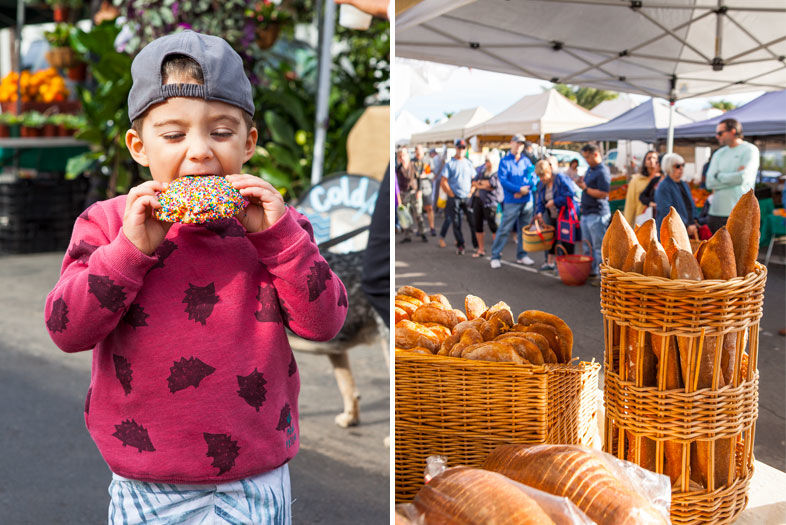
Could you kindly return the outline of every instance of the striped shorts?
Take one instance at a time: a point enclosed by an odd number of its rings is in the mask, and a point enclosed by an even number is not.
[[[188,525],[205,524],[262,524],[291,525],[291,491],[288,464],[255,477],[216,485],[181,485],[143,482],[127,479],[115,474],[109,487],[110,499],[108,521],[110,525],[128,525],[142,523],[161,525],[166,524]]]

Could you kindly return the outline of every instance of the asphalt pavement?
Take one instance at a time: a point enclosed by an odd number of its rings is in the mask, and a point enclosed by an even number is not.
[[[515,245],[511,234],[502,256],[503,266],[498,269],[491,269],[489,258],[472,258],[467,225],[464,221],[464,235],[468,248],[464,255],[457,256],[451,231],[446,239],[448,247],[439,249],[436,237],[429,236],[426,244],[414,237],[411,243],[401,243],[402,235],[395,235],[395,287],[407,284],[419,287],[431,294],[442,293],[457,307],[463,309],[464,297],[469,293],[482,297],[489,306],[503,300],[509,304],[514,314],[529,309],[543,310],[562,317],[575,333],[573,354],[582,360],[603,362],[604,344],[602,317],[600,310],[600,289],[587,284],[583,286],[565,286],[555,274],[540,273],[536,270],[545,260],[544,252],[533,254],[534,268],[515,264]],[[771,263],[768,269],[763,315],[760,324],[759,374],[759,413],[756,430],[754,452],[756,459],[786,472],[786,338],[777,333],[786,326],[786,266]],[[491,254],[491,235],[487,233],[485,253]]]
[[[85,396],[90,378],[91,351],[67,355],[55,347],[45,330],[43,310],[45,298],[57,280],[63,253],[0,256],[0,420],[0,524],[92,524],[107,523],[108,489],[111,474],[85,428],[83,413]],[[389,434],[389,373],[381,346],[365,346],[350,351],[350,361],[360,394],[361,425],[345,430],[334,425],[333,419],[343,408],[330,363],[325,356],[296,353],[301,380],[300,414],[301,449],[290,464],[294,523],[346,523],[389,524],[389,450],[384,441]]]

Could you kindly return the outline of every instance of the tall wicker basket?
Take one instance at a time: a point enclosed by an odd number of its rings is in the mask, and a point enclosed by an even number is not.
[[[397,352],[395,358],[395,477],[396,503],[410,501],[422,485],[426,458],[432,455],[446,455],[451,465],[479,466],[497,445],[509,443],[545,443],[590,444],[597,431],[597,382],[600,363],[581,363],[570,365],[525,365],[477,361],[450,357],[422,355]]]
[[[758,406],[758,376],[757,367],[759,322],[762,315],[766,268],[757,263],[756,270],[747,276],[724,281],[697,281],[671,280],[624,272],[602,265],[601,308],[604,320],[605,350],[604,364],[606,417],[604,451],[644,464],[644,448],[654,452],[654,471],[673,474],[671,520],[677,524],[729,523],[744,509],[753,468],[753,447]],[[716,349],[714,362],[705,362],[712,370],[711,385],[698,389],[700,359],[713,345]],[[676,360],[678,354],[682,365],[676,371],[685,387],[666,389],[669,356]],[[648,347],[658,361],[655,385],[643,386]],[[724,364],[722,357],[723,340],[728,340],[734,360]]]

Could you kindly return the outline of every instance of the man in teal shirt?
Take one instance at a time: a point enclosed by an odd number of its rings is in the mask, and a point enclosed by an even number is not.
[[[731,118],[720,121],[716,130],[716,137],[722,147],[712,156],[708,170],[705,184],[707,189],[713,191],[710,203],[708,225],[713,233],[724,226],[731,211],[743,194],[753,189],[759,167],[759,149],[754,145],[742,140],[742,124],[735,119]]]

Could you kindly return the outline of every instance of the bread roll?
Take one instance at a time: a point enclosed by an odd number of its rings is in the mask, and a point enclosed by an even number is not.
[[[549,313],[536,310],[529,310],[521,313],[518,317],[518,323],[525,326],[540,323],[552,326],[556,331],[558,337],[559,349],[555,351],[560,363],[569,363],[572,357],[573,337],[573,333],[567,324],[559,317]],[[630,229],[623,217],[623,221],[628,229]]]
[[[403,320],[395,325],[395,346],[402,348],[424,347],[435,353],[439,347],[439,343],[437,335],[423,325],[409,320]]]
[[[463,467],[455,467],[447,470],[431,479],[415,496],[414,504],[426,525],[479,525],[484,524],[507,525],[550,525],[554,523],[535,501],[523,490],[502,475],[486,470]]]
[[[549,356],[544,356],[544,361],[548,363],[552,362],[556,363],[559,362],[560,343],[557,331],[553,326],[542,323],[534,323],[526,326],[516,323],[511,329],[511,331],[527,333],[535,333],[544,337],[548,342],[550,350],[550,354],[553,354],[553,362]]]
[[[468,320],[471,320],[481,316],[487,309],[487,307],[483,299],[473,295],[467,295],[465,298],[465,310]]]
[[[507,337],[515,338],[519,337],[527,339],[536,345],[541,354],[541,361],[545,363],[558,363],[556,355],[551,348],[547,339],[539,333],[531,332],[509,331],[497,337],[498,340]],[[534,364],[536,362],[531,360]]]
[[[394,300],[394,306],[405,311],[410,318],[415,311],[419,307],[412,303],[401,300]]]
[[[495,339],[499,335],[509,329],[509,326],[497,316],[492,316],[491,318],[482,324],[479,330],[482,336],[484,341],[490,341]]]
[[[466,359],[499,362],[512,362],[520,364],[526,364],[529,362],[519,354],[511,344],[505,342],[495,341],[484,341],[484,342],[473,344],[463,349],[461,357]]]
[[[395,320],[394,324],[396,324],[400,321],[405,319],[409,319],[409,315],[406,311],[401,308],[395,305],[394,310]]]
[[[394,300],[398,301],[402,301],[410,303],[417,307],[422,306],[424,303],[418,299],[415,298],[410,296],[405,295],[397,294],[394,299]]]
[[[461,336],[465,330],[472,328],[479,330],[480,326],[484,323],[483,319],[478,318],[476,319],[470,320],[459,323],[453,328],[452,333],[442,344],[438,353],[440,355],[449,355],[449,352],[455,344],[459,341]]]
[[[732,241],[735,260],[736,276],[744,276],[754,270],[760,241],[760,206],[752,189],[742,196],[732,210],[727,220],[726,225]]]
[[[449,309],[452,309],[451,303],[449,301],[443,294],[433,294],[429,296],[429,303],[438,303],[443,305]]]
[[[521,333],[515,332],[510,332],[499,336],[494,340],[511,345],[519,354],[523,358],[530,363],[536,365],[544,363],[543,355],[539,347],[533,342]]]
[[[538,446],[516,445],[503,445],[494,450],[483,464],[483,468],[496,472],[534,488],[569,499],[599,525],[664,525],[669,522],[650,505],[648,501],[617,478],[593,452],[575,446],[561,445],[542,445]]]
[[[611,267],[620,269],[629,253],[638,243],[636,236],[621,212],[617,210],[612,218],[609,226],[604,236],[602,243],[602,260]]]
[[[692,253],[689,237],[685,226],[681,218],[673,206],[670,210],[661,224],[660,233],[660,241],[665,249],[670,261],[672,261],[677,250],[685,250]]]
[[[461,357],[463,350],[467,347],[477,343],[483,342],[483,338],[479,331],[474,328],[468,328],[462,333],[458,342],[450,349],[448,354],[452,357]]]
[[[459,322],[455,312],[452,310],[446,310],[430,304],[425,304],[417,308],[410,316],[412,321],[423,323],[430,322],[435,322],[446,326],[451,329]]]
[[[418,288],[408,285],[404,285],[399,288],[396,292],[397,295],[403,295],[412,297],[419,300],[424,304],[430,302],[429,296],[422,290]]]
[[[440,346],[451,334],[452,336],[450,329],[445,326],[438,323],[424,323],[424,327],[425,326],[435,334],[438,338]]]

